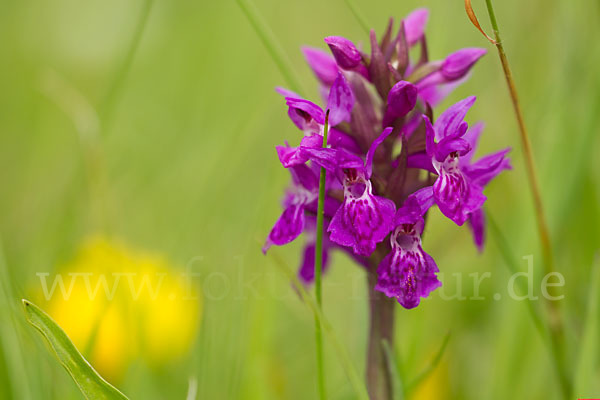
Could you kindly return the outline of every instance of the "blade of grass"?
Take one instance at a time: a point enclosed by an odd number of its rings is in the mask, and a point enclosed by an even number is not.
[[[130,42],[124,57],[122,61],[118,67],[102,105],[102,120],[104,124],[105,133],[109,129],[116,102],[118,92],[124,82],[140,43],[147,24],[154,0],[144,0],[143,6],[141,11]]]
[[[370,26],[364,17],[360,12],[358,9],[357,5],[355,4],[354,0],[344,0],[346,4],[361,27],[365,32],[368,36],[370,33]]]
[[[490,21],[494,34],[494,41],[492,42],[497,49],[518,124],[522,150],[525,162],[528,183],[533,199],[538,231],[538,236],[542,250],[543,264],[546,274],[552,273],[554,269],[554,260],[550,235],[542,198],[531,144],[512,71],[502,42],[492,0],[485,0]],[[571,397],[572,387],[572,381],[567,364],[565,345],[565,338],[564,327],[558,304],[552,301],[545,301],[548,317],[545,321],[549,329],[550,339],[555,364],[563,396],[566,400]],[[465,0],[465,7],[470,17],[475,17],[469,0]]]
[[[237,0],[237,3],[247,18],[280,71],[287,83],[294,92],[301,92],[301,86],[286,55],[281,46],[276,39],[273,33],[251,0]],[[321,314],[322,297],[321,289],[322,251],[323,229],[323,217],[325,190],[325,169],[321,168],[319,187],[319,199],[317,217],[317,235],[315,247],[315,286],[317,301],[316,307]],[[319,398],[322,400],[326,399],[325,380],[323,360],[322,330],[321,319],[315,315],[315,333],[316,347],[317,375]],[[327,146],[327,127],[328,113],[327,111],[323,139],[323,147]]]
[[[42,92],[62,110],[67,117],[71,120],[80,141],[82,157],[85,164],[85,170],[87,177],[91,218],[93,226],[103,232],[110,232],[109,224],[114,211],[111,207],[108,180],[105,157],[100,139],[100,118],[96,110],[82,92],[80,91],[54,70],[48,68],[42,76],[41,85]]]
[[[490,21],[494,34],[494,40],[488,39],[497,49],[518,124],[521,143],[526,169],[528,185],[533,198],[540,244],[542,250],[543,264],[546,274],[554,272],[554,259],[546,215],[544,209],[530,140],[519,99],[518,92],[503,44],[493,6],[492,0],[485,0]],[[548,316],[545,320],[549,330],[550,343],[563,397],[567,399],[571,397],[572,388],[572,381],[567,364],[565,345],[565,333],[560,311],[557,303],[552,301],[545,301]],[[472,23],[483,33],[473,11],[470,0],[465,0],[465,9]]]
[[[495,219],[489,209],[485,210],[492,235],[508,270],[511,275],[521,272],[515,260],[516,260],[505,236],[500,229]],[[539,311],[535,306],[532,301],[527,301],[528,310],[536,328],[544,339],[548,339],[546,329]],[[524,293],[526,290],[523,282],[518,280],[519,290]]]
[[[71,376],[86,399],[93,400],[99,399],[118,400],[128,399],[121,392],[102,378],[85,359],[70,340],[66,334],[54,320],[37,306],[27,300],[22,300],[26,317],[29,323],[41,332],[49,343],[62,366],[64,367]]]
[[[429,364],[411,381],[406,385],[405,390],[408,395],[413,390],[434,371],[437,366],[441,360],[449,342],[450,336],[450,332],[448,332],[444,338],[439,350]]]
[[[2,345],[7,364],[7,371],[10,376],[10,388],[15,399],[26,399],[31,398],[29,376],[23,354],[23,347],[17,330],[18,322],[15,316],[15,305],[18,301],[13,292],[9,273],[3,250],[2,242],[0,239],[0,345]]]
[[[537,309],[532,301],[526,301],[529,313],[535,326],[542,337],[548,345],[553,361],[553,365],[559,377],[561,388],[566,399],[570,397],[565,392],[571,390],[567,371],[563,361],[560,344],[558,345],[556,336],[552,334],[552,329],[547,321],[542,318],[541,312]],[[496,241],[498,247],[511,274],[516,274],[520,271],[511,252],[508,242],[495,221],[490,212],[486,210],[491,232]],[[526,292],[521,281],[518,288],[523,292]]]
[[[323,245],[324,202],[325,198],[326,174],[325,168],[321,167],[320,174],[318,204],[315,249],[315,289],[317,305],[322,310],[322,291],[321,282],[323,253],[322,249]],[[326,398],[325,382],[321,327],[319,322],[315,316],[315,332],[317,360],[318,379],[319,395],[322,400]],[[328,126],[329,116],[329,110],[326,111],[322,145],[323,149],[327,147]]]
[[[598,354],[598,338],[600,334],[599,304],[600,302],[600,253],[595,256],[594,263],[591,270],[591,280],[587,308],[587,312],[579,354],[575,372],[575,390],[574,394],[580,397],[587,395],[592,395],[591,390],[595,390],[590,385],[594,378],[595,370],[599,363]]]
[[[275,63],[290,89],[295,92],[302,93],[302,87],[294,72],[292,65],[272,31],[256,7],[251,0],[236,0],[238,5],[250,23]]]
[[[188,391],[186,396],[186,400],[196,400],[197,396],[198,386],[198,382],[196,378],[194,377],[190,377],[188,381]]]
[[[353,364],[347,351],[338,338],[329,322],[325,317],[315,301],[308,293],[297,277],[283,259],[279,257],[274,249],[270,250],[271,257],[275,262],[278,267],[291,282],[300,295],[301,299],[314,314],[315,318],[318,320],[333,348],[358,398],[362,400],[369,400],[367,391]]]
[[[388,368],[391,372],[392,377],[393,391],[395,400],[404,400],[406,396],[405,395],[405,391],[404,380],[400,363],[398,357],[391,347],[387,340],[383,339],[382,344],[388,365]]]

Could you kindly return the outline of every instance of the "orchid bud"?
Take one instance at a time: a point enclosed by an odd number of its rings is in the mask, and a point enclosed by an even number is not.
[[[449,55],[444,61],[441,68],[442,75],[448,80],[457,80],[465,76],[469,72],[472,67],[487,51],[481,48],[466,48],[457,51]]]
[[[348,70],[353,69],[359,65],[362,57],[359,51],[351,41],[345,38],[338,36],[329,36],[324,39],[330,48],[333,55],[339,67]]]
[[[383,121],[383,126],[390,126],[395,119],[406,115],[415,107],[417,99],[418,91],[416,86],[406,81],[401,81],[396,83],[389,92],[387,99],[387,107]]]

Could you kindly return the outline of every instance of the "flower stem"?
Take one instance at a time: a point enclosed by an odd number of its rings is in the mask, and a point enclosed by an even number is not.
[[[386,342],[393,349],[394,317],[394,301],[383,294],[373,289],[377,281],[377,275],[374,273],[378,263],[374,262],[367,274],[367,281],[369,297],[369,332],[366,365],[366,379],[370,400],[392,400],[393,396],[392,378],[383,343]]]
[[[326,179],[326,172],[325,168],[321,168],[320,173],[317,221],[315,251],[315,288],[317,305],[321,310],[322,306],[322,289],[321,282],[323,255],[323,235],[325,187]],[[320,321],[315,317],[316,355],[317,353],[318,386],[320,399],[326,399],[323,360],[322,335]],[[326,111],[322,147],[326,149],[327,145],[328,127],[329,110]]]
[[[554,271],[554,263],[549,232],[534,162],[530,139],[526,128],[517,90],[512,73],[501,39],[497,21],[493,7],[492,0],[486,0],[487,9],[495,38],[495,42],[510,94],[519,128],[520,136],[526,167],[527,175],[534,203],[545,272],[547,274]],[[565,398],[570,398],[572,387],[566,364],[564,338],[564,330],[558,306],[555,302],[547,300],[546,303],[549,316],[548,324],[550,336],[550,341],[562,391]]]

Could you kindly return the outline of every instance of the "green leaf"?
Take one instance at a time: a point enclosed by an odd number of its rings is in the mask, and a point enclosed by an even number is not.
[[[14,398],[33,398],[32,391],[33,387],[29,384],[30,378],[23,354],[23,345],[16,315],[17,309],[16,305],[18,300],[15,296],[5,258],[1,238],[0,241],[0,353],[4,355],[8,373],[11,383],[9,387]]]
[[[387,340],[383,339],[382,344],[386,358],[389,370],[392,375],[392,379],[394,398],[396,400],[405,400],[405,395],[404,380],[402,374],[399,361],[397,356]]]
[[[433,372],[441,360],[446,348],[450,338],[450,332],[448,332],[445,337],[437,353],[428,366],[423,370],[410,382],[406,386],[405,390],[408,394],[413,390]]]
[[[60,362],[73,379],[86,399],[94,400],[107,399],[128,399],[122,393],[102,378],[85,359],[77,349],[66,334],[60,327],[51,317],[38,307],[26,299],[22,300],[27,320],[32,325],[41,332],[48,341],[54,351]]]
[[[600,254],[597,254],[591,272],[591,282],[587,307],[587,313],[581,341],[581,346],[579,350],[579,355],[575,373],[575,395],[579,397],[582,396],[592,395],[591,391],[598,389],[591,386],[594,379],[595,369],[598,364],[598,336],[600,332],[599,309],[598,305],[600,301]]]

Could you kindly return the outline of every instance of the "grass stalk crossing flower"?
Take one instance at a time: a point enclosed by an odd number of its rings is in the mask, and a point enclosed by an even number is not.
[[[320,172],[318,205],[315,250],[315,288],[317,305],[322,311],[322,290],[321,279],[323,263],[323,255],[324,205],[325,195],[326,173],[325,168],[321,167]],[[322,338],[321,325],[319,320],[315,316],[315,332],[318,378],[318,386],[320,399],[326,399],[324,367]],[[322,147],[326,148],[327,144],[329,117],[330,109],[326,110],[323,137]]]
[[[547,275],[555,271],[551,240],[545,213],[530,140],[512,71],[502,41],[498,24],[493,6],[492,0],[486,0],[486,5],[494,37],[493,39],[483,32],[473,12],[470,0],[465,0],[465,7],[470,19],[475,26],[497,49],[509,91],[519,129],[520,139],[526,167],[527,178],[534,202],[539,239],[542,252],[544,270]],[[564,398],[570,398],[572,393],[572,384],[566,363],[565,336],[563,323],[558,304],[551,301],[546,301],[547,317],[546,322],[549,333],[550,345],[556,368],[558,372],[560,385]]]

